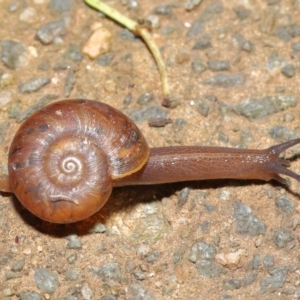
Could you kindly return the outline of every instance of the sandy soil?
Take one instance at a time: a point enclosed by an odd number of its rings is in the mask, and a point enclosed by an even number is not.
[[[7,170],[7,152],[13,137],[28,109],[34,109],[44,95],[54,95],[47,103],[66,98],[85,98],[99,100],[114,106],[136,120],[150,146],[193,145],[210,145],[231,147],[264,148],[298,136],[300,108],[299,104],[300,52],[297,48],[300,38],[300,1],[221,1],[205,0],[190,11],[185,10],[185,1],[138,1],[139,9],[130,9],[130,5],[122,5],[121,1],[106,2],[136,20],[152,19],[158,22],[152,33],[161,50],[167,65],[171,92],[171,109],[160,106],[163,99],[159,75],[153,59],[144,43],[131,35],[112,20],[102,17],[79,0],[70,2],[66,10],[50,8],[49,1],[29,1],[15,2],[0,0],[1,10],[0,42],[14,40],[24,45],[26,56],[19,66],[10,69],[2,59],[0,66],[0,102],[1,164],[4,174]],[[23,208],[17,199],[7,194],[1,195],[0,210],[1,237],[0,242],[0,299],[300,299],[299,236],[299,183],[291,179],[288,186],[272,182],[222,180],[143,187],[127,187],[116,189],[103,209],[88,219],[71,225],[58,225],[42,221]],[[105,66],[81,52],[96,26],[102,26],[112,34],[107,52],[114,58]],[[236,106],[246,99],[255,99],[264,104],[267,96],[294,96],[295,105],[286,105],[282,101],[280,109],[274,110],[267,106],[265,115],[248,117]],[[242,225],[247,226],[247,221],[265,225],[265,232],[239,232],[234,209],[239,203],[248,206],[256,218],[242,220]],[[43,24],[64,19],[65,28],[47,46],[35,37]],[[19,86],[30,79],[48,77],[49,83],[33,92],[21,92]],[[235,79],[233,84],[206,84],[217,75],[241,75],[242,83]],[[285,155],[293,158],[291,169],[299,173],[300,167],[300,146],[296,146]],[[159,128],[148,126],[148,118],[157,116],[171,119],[172,123]],[[225,263],[221,254],[235,253],[231,259]],[[280,206],[279,196],[285,196],[289,199]],[[80,60],[72,59],[69,54],[80,53]],[[154,97],[148,101],[144,93],[150,93]],[[39,281],[41,269],[45,271],[45,277]],[[77,46],[78,52],[69,49],[71,44]],[[193,26],[198,30],[191,34]]]

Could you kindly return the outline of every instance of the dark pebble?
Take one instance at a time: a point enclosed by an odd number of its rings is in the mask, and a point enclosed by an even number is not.
[[[214,2],[205,8],[201,15],[199,19],[203,21],[204,22],[210,21],[218,16],[215,16],[223,12],[224,11],[224,7],[222,3],[218,1],[217,1],[215,2]]]
[[[137,282],[133,282],[133,283],[129,285],[126,294],[126,300],[154,300],[156,299],[152,292],[145,288],[144,286]]]
[[[229,62],[230,61],[216,60],[209,60],[208,63],[209,69],[212,71],[225,71],[230,69]]]
[[[78,45],[73,43],[71,43],[67,51],[64,55],[64,58],[69,59],[73,61],[78,62],[82,60],[83,56]]]
[[[236,112],[246,117],[251,119],[262,118],[268,115],[270,115],[289,108],[290,107],[295,107],[298,101],[296,97],[292,95],[286,95],[282,94],[282,95],[269,96],[262,98],[253,99],[253,98],[243,100],[240,104],[235,107]]]
[[[284,41],[287,42],[291,40],[291,39],[295,37],[300,36],[300,26],[296,24],[292,24],[290,25],[277,27],[275,31],[278,37]]]
[[[223,289],[228,290],[233,290],[241,288],[242,284],[241,280],[237,279],[228,279],[223,281]]]
[[[69,264],[73,264],[78,258],[77,254],[75,253],[71,255],[67,258],[67,260]]]
[[[233,87],[237,87],[243,85],[245,78],[243,74],[219,74],[215,76],[208,79],[203,82],[203,84],[213,86],[226,88]]]
[[[289,230],[283,229],[285,228],[281,228],[275,231],[273,236],[273,240],[275,244],[278,248],[282,248],[286,246],[288,243],[294,239],[293,236],[292,232]]]
[[[114,57],[114,55],[112,54],[106,54],[99,56],[96,61],[98,65],[105,67],[105,66],[109,66]]]
[[[203,0],[186,0],[185,3],[185,8],[187,11],[191,11],[192,10],[199,5],[202,1]]]
[[[127,106],[132,102],[133,97],[132,93],[128,93],[125,97],[123,101],[123,104]]]
[[[66,238],[68,241],[67,248],[70,249],[81,249],[82,247],[82,246],[81,242],[79,238],[76,234],[72,234],[66,237]]]
[[[292,44],[292,50],[295,52],[300,52],[300,42],[299,42]]]
[[[241,50],[248,52],[251,52],[253,49],[253,44],[242,35],[240,34],[236,34],[234,37],[234,38],[237,42]]]
[[[271,53],[268,58],[267,67],[268,71],[269,70],[277,69],[277,68],[285,63],[285,59],[276,52],[271,52]]]
[[[150,253],[146,256],[146,260],[148,263],[152,263],[156,261],[160,256],[161,255],[160,252],[154,251],[156,252],[152,252]]]
[[[62,36],[66,34],[66,26],[64,21],[63,20],[59,20],[57,21],[51,22],[41,26],[37,31],[36,35],[37,39],[43,43],[43,44],[47,45],[52,43],[55,42],[55,39]]]
[[[180,262],[182,260],[187,249],[187,245],[181,245],[178,250],[177,249],[173,256],[173,263],[176,264]]]
[[[289,78],[292,78],[295,74],[295,69],[294,65],[288,64],[290,65],[286,65],[281,68],[281,70],[282,74]]]
[[[148,121],[148,125],[151,127],[155,127],[155,128],[167,126],[165,125],[172,123],[172,119],[168,118],[150,118]]]
[[[186,34],[188,37],[193,36],[195,36],[199,34],[204,31],[204,26],[201,20],[195,20],[191,25],[191,26],[187,32],[187,34]]]
[[[141,281],[146,279],[147,277],[148,276],[144,273],[140,271],[134,271],[133,274],[136,279]]]
[[[261,264],[261,258],[260,254],[256,253],[257,254],[254,254],[252,259],[249,264],[249,268],[253,270],[257,270]]]
[[[202,59],[196,59],[192,61],[191,65],[192,69],[195,73],[200,74],[204,72],[207,68],[206,64],[204,63]]]
[[[20,295],[19,293],[20,300],[42,300],[42,296],[36,292],[20,292]]]
[[[41,77],[39,78],[32,78],[26,82],[20,85],[19,86],[19,92],[22,93],[31,93],[37,91],[43,87],[51,82],[50,78],[46,77]]]
[[[287,215],[291,215],[294,211],[294,204],[289,198],[287,195],[283,195],[275,199],[276,206],[285,214]]]
[[[151,118],[165,118],[167,114],[167,113],[164,109],[157,105],[151,105],[149,106],[143,107],[139,110],[132,112],[129,113],[130,118],[134,121],[137,122],[144,122]]]
[[[187,200],[191,189],[186,187],[187,188],[182,189],[179,193],[178,198],[178,206],[181,207],[185,204]]]
[[[99,269],[97,273],[103,280],[103,281],[108,282],[112,280],[119,280],[121,276],[120,266],[119,263],[109,263],[102,265]]]
[[[208,116],[210,109],[210,105],[208,105],[206,101],[202,99],[197,99],[192,101],[194,102],[193,107],[193,108],[203,116],[206,117]]]
[[[67,72],[67,75],[65,79],[63,95],[65,96],[63,97],[69,97],[74,86],[76,82],[75,71],[73,68],[69,68]]]
[[[222,274],[225,273],[225,269],[220,265],[212,261],[203,260],[201,261],[197,261],[196,263],[196,267],[199,275],[204,277],[207,278],[211,278],[218,277]]]
[[[263,236],[266,232],[266,225],[253,213],[251,208],[240,201],[236,201],[234,205],[233,218],[234,218],[235,228],[235,232],[239,234],[244,235],[255,236],[263,234]]]
[[[74,281],[78,279],[79,275],[79,270],[75,269],[71,269],[67,271],[65,278],[68,281]]]
[[[1,50],[1,59],[4,64],[9,68],[12,69],[16,69],[22,66],[27,62],[28,58],[28,54],[25,46],[21,43],[16,41],[10,40],[5,40],[0,42]]]
[[[271,276],[271,277],[264,278],[261,282],[260,286],[262,294],[267,292],[272,293],[276,291],[283,286],[286,280],[288,269],[283,267],[277,267],[279,268],[275,268],[270,271],[269,272]]]
[[[118,300],[118,297],[115,295],[104,295],[106,296],[102,296],[101,299],[102,300]]]
[[[151,92],[148,92],[144,93],[140,96],[138,97],[137,102],[138,104],[142,105],[146,105],[150,103],[151,102],[153,102],[154,98],[154,94]]]
[[[209,34],[205,34],[200,37],[200,38],[196,40],[194,46],[193,45],[193,50],[204,50],[210,48],[212,46],[211,43],[211,36]]]
[[[250,14],[250,10],[241,5],[237,6],[236,5],[233,9],[237,16],[240,20],[244,20],[248,18]]]
[[[94,224],[92,228],[89,231],[89,232],[94,233],[103,233],[107,231],[107,229],[105,225],[101,223],[97,223],[95,224]]]
[[[274,257],[270,255],[266,255],[263,261],[264,266],[266,267],[270,267],[274,266]]]
[[[195,263],[198,260],[213,260],[216,254],[216,250],[214,246],[210,244],[204,242],[200,242],[198,243],[194,243],[191,248],[188,258],[190,261]]]
[[[64,12],[69,11],[73,9],[74,5],[72,0],[62,0],[64,1],[58,0],[51,0],[48,6],[51,10],[54,10],[58,12]]]
[[[297,138],[299,137],[298,131],[289,129],[284,126],[282,126],[278,125],[271,128],[268,132],[271,137],[277,140],[282,142]]]
[[[47,269],[43,268],[37,268],[35,271],[34,275],[34,279],[39,289],[42,290],[43,293],[47,293],[51,294],[55,292],[58,289],[59,285],[59,280],[57,274]]]
[[[242,285],[243,287],[251,285],[257,278],[258,276],[258,271],[253,271],[251,272],[245,276],[242,280]]]
[[[19,260],[12,265],[11,270],[15,272],[20,272],[23,268],[25,264],[25,258],[23,258]]]

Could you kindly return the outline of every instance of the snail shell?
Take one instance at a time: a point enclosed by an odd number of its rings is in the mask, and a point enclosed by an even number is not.
[[[87,218],[99,210],[109,198],[112,190],[113,180],[132,174],[142,168],[149,156],[149,149],[143,136],[134,123],[126,116],[112,107],[99,102],[88,100],[64,100],[48,106],[32,115],[29,119],[24,122],[13,139],[9,152],[9,174],[11,187],[22,204],[34,214],[45,220],[58,223],[68,223],[77,221]]]

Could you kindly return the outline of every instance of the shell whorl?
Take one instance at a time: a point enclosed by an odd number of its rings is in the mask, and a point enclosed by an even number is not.
[[[129,175],[139,170],[147,161],[149,154],[149,149],[143,136],[133,122],[123,114],[110,106],[99,102],[88,100],[65,100],[51,104],[33,115],[23,123],[14,138],[9,151],[9,169],[10,183],[14,192],[23,205],[40,218],[57,223],[68,223],[78,221],[86,218],[100,209],[108,199],[111,193],[113,180]]]

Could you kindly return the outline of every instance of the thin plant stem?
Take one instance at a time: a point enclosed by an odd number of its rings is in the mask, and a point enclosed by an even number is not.
[[[161,77],[162,83],[163,94],[165,99],[169,99],[170,92],[169,90],[168,77],[164,61],[162,57],[159,49],[148,30],[145,26],[140,25],[135,21],[129,18],[122,14],[118,11],[113,8],[100,0],[84,0],[85,3],[99,11],[122,25],[130,30],[135,34],[142,37],[142,38],[147,45],[155,60]]]

